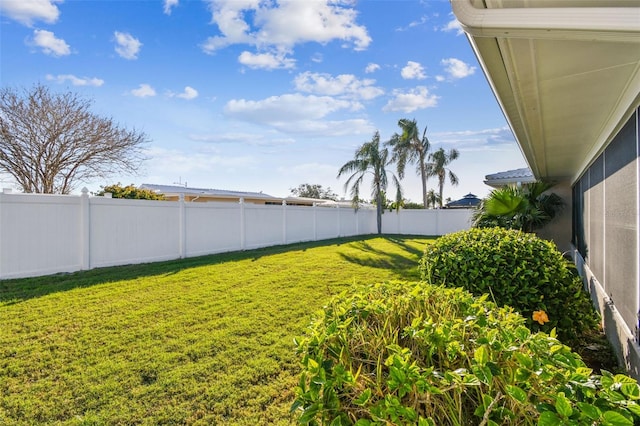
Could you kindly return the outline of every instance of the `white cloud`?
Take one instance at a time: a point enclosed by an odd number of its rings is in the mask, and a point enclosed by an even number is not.
[[[311,60],[312,61],[316,63],[322,63],[324,59],[323,55],[321,53],[317,52],[312,55]]]
[[[360,99],[369,100],[384,94],[384,90],[374,86],[376,80],[370,79],[359,80],[353,74],[344,74],[333,77],[328,74],[305,72],[300,74],[294,79],[294,83],[297,90],[321,95],[338,96],[346,96]]]
[[[340,110],[353,108],[353,104],[345,100],[339,100],[326,96],[306,96],[299,94],[285,94],[280,96],[274,96],[258,101],[245,100],[245,99],[232,100],[227,103],[224,109],[225,113],[233,117],[261,123],[268,123],[279,122],[285,120],[290,121],[308,119],[317,119],[322,118],[331,113]]]
[[[266,138],[264,134],[259,134],[236,132],[228,132],[226,133],[202,134],[193,134],[189,135],[189,138],[194,141],[211,143],[216,144],[243,144],[251,146],[270,147],[289,145],[296,142],[290,138]]]
[[[56,38],[55,34],[52,32],[44,30],[34,30],[33,40],[32,41],[35,46],[40,47],[45,54],[52,56],[65,56],[71,54],[70,46],[62,39]]]
[[[151,97],[156,96],[156,92],[155,89],[148,84],[140,84],[139,88],[131,90],[130,93],[135,96],[138,97],[144,98],[145,97]]]
[[[116,45],[115,50],[122,58],[129,59],[136,59],[142,45],[143,45],[139,40],[128,33],[124,33],[116,31],[115,30],[114,34]]]
[[[172,9],[178,5],[179,4],[179,0],[164,0],[164,9],[163,9],[165,14],[170,15],[172,11]]]
[[[286,58],[284,53],[268,53],[254,54],[244,50],[240,55],[238,59],[240,63],[254,69],[266,69],[270,70],[277,69],[289,69],[295,67],[295,60],[290,58]]]
[[[424,69],[420,63],[412,61],[408,61],[406,66],[401,69],[401,75],[403,79],[426,79],[426,74],[424,73]]]
[[[179,94],[175,95],[179,98],[190,100],[194,99],[199,96],[198,95],[198,91],[190,86],[186,86],[183,92]]]
[[[27,26],[31,27],[35,21],[42,21],[50,24],[55,22],[59,19],[60,12],[55,3],[62,3],[62,0],[2,0],[0,3],[0,15],[6,16]]]
[[[297,44],[309,42],[327,43],[337,39],[353,46],[354,50],[365,50],[372,41],[365,27],[356,23],[357,12],[352,8],[353,0],[318,0],[314,1],[282,0],[275,2],[264,0],[238,0],[234,1],[218,0],[208,0],[212,14],[212,21],[217,25],[221,35],[208,38],[202,46],[205,52],[212,53],[216,50],[234,44],[246,44],[253,45],[261,49],[275,48],[279,51],[287,51]]]
[[[368,121],[364,119],[348,119],[346,120],[303,120],[291,122],[280,122],[272,123],[273,127],[282,132],[318,137],[332,137],[356,135],[370,135],[375,131],[375,127]]]
[[[176,149],[166,149],[158,147],[154,147],[147,150],[147,155],[151,158],[149,174],[157,174],[160,176],[174,175],[179,176],[184,176],[194,173],[203,172],[210,175],[212,169],[218,170],[233,171],[247,167],[253,166],[256,162],[255,158],[248,156],[224,156],[217,153],[203,152],[186,152]]]
[[[454,17],[451,21],[448,22],[445,26],[441,28],[441,31],[448,32],[452,31],[456,31],[456,35],[463,35],[464,33],[461,26],[459,21]]]
[[[405,31],[411,28],[418,26],[424,25],[429,20],[428,16],[421,16],[419,20],[413,21],[409,23],[406,27],[401,27],[396,29],[396,31]]]
[[[469,76],[475,73],[476,67],[470,65],[458,59],[453,58],[442,59],[441,63],[445,68],[444,70],[447,74],[451,80],[464,78]]]
[[[283,133],[304,134],[318,136],[335,136],[368,133],[373,132],[373,125],[364,119],[328,120],[324,119],[330,114],[342,110],[355,110],[361,107],[360,103],[337,99],[327,96],[320,96],[296,94],[286,94],[279,96],[273,96],[262,100],[256,101],[241,99],[229,101],[223,110],[228,117],[256,124],[269,126]]]
[[[443,132],[434,133],[431,139],[437,140],[439,144],[451,145],[461,150],[470,151],[493,149],[501,149],[502,146],[515,144],[515,140],[512,132],[508,126],[486,129]]]
[[[423,86],[419,86],[407,92],[404,92],[397,90],[393,92],[393,98],[383,107],[383,111],[401,111],[407,113],[413,112],[413,111],[430,107],[435,107],[437,104],[438,96],[430,94],[427,88]]]
[[[63,74],[55,76],[47,73],[46,78],[49,81],[54,81],[60,84],[62,84],[68,81],[74,86],[92,86],[99,87],[104,84],[104,80],[97,78],[82,77],[78,77],[70,74]]]
[[[380,69],[381,68],[380,65],[379,65],[375,63],[369,63],[365,69],[365,73],[372,73]]]

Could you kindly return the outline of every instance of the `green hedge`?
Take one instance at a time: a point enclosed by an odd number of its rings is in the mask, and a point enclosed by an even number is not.
[[[533,234],[499,228],[473,229],[445,235],[426,247],[420,266],[422,278],[429,283],[451,287],[462,287],[475,295],[489,294],[489,298],[501,306],[511,306],[526,318],[528,327],[535,331],[548,331],[557,327],[558,338],[567,343],[573,342],[585,331],[597,327],[597,317],[590,300],[572,266],[560,253],[552,242],[538,238]],[[534,320],[534,314],[539,321]]]
[[[392,282],[358,288],[334,298],[313,323],[298,347],[302,362],[302,370],[292,410],[298,413],[299,424],[324,425],[488,425],[515,424],[521,425],[600,424],[631,425],[640,420],[640,388],[634,379],[621,375],[592,376],[578,355],[553,337],[543,333],[532,334],[525,326],[525,320],[510,308],[499,308],[485,297],[476,298],[460,288],[451,289],[420,283]]]

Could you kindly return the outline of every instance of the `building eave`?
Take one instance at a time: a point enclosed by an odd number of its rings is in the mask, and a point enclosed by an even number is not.
[[[640,103],[640,8],[636,2],[621,0],[579,0],[550,2],[546,0],[452,0],[453,11],[465,31],[502,110],[535,177],[546,180],[575,180],[612,138],[618,127]],[[544,7],[550,4],[566,7]]]

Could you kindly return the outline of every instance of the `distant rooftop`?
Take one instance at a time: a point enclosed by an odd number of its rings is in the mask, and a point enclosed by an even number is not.
[[[481,201],[475,194],[469,193],[462,198],[458,200],[452,201],[446,204],[446,208],[469,208],[476,207]]]
[[[486,175],[484,183],[495,188],[511,184],[536,182],[536,180],[532,172],[529,168],[521,168],[519,169],[515,169],[488,175]]]
[[[237,191],[216,189],[204,188],[192,188],[183,186],[171,185],[143,184],[139,187],[142,189],[147,189],[167,195],[172,194],[207,195],[226,198],[246,198],[271,199],[277,199],[276,197],[260,192],[255,192]]]

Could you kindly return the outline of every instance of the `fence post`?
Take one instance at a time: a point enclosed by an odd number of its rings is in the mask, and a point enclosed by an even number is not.
[[[313,206],[313,221],[314,237],[314,241],[317,241],[317,205],[314,201]]]
[[[245,249],[245,213],[244,198],[241,197],[239,200],[240,208],[240,249],[243,250]]]
[[[287,211],[286,207],[287,205],[286,200],[282,200],[282,213],[283,211],[282,218],[282,243],[285,244],[287,243],[287,234],[286,230],[287,226]]]
[[[179,206],[179,213],[178,218],[179,222],[178,226],[179,232],[179,258],[186,258],[186,215],[185,208],[186,210],[184,193],[179,194],[179,195],[178,208]]]
[[[356,235],[360,235],[359,228],[359,221],[360,215],[359,211],[355,210],[354,211],[356,223],[356,227],[355,232]]]
[[[3,224],[2,217],[2,206],[4,190],[0,193],[0,279],[4,278],[3,277],[2,268],[3,261],[2,254],[2,227],[3,229],[2,222]]]
[[[80,232],[81,236],[81,270],[87,270],[91,268],[90,251],[90,228],[91,230],[90,222],[90,202],[88,193],[89,193],[88,189],[85,186],[81,191],[80,207],[81,211],[81,228]]]

